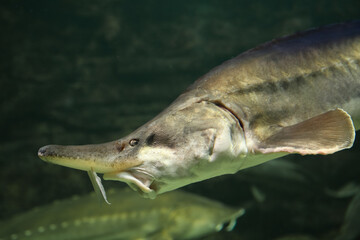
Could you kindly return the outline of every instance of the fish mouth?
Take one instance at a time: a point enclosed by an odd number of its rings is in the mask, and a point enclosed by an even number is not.
[[[157,195],[154,183],[155,183],[155,177],[140,167],[134,167],[121,172],[113,173],[106,173],[103,175],[103,179],[106,180],[110,180],[121,181],[127,183],[132,189],[136,191],[141,195],[146,198],[154,199]]]

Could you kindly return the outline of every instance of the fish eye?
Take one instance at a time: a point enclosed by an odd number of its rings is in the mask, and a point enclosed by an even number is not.
[[[129,141],[129,145],[131,146],[135,146],[139,143],[139,139],[132,139]]]

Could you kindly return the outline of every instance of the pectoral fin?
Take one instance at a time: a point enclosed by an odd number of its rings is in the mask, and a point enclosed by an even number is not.
[[[353,123],[350,116],[343,109],[335,109],[294,125],[282,128],[282,129],[273,135],[261,142],[257,150],[262,153],[288,152],[289,153],[298,153],[303,155],[308,154],[330,154],[346,148],[350,148],[353,144],[355,136],[355,131]]]
[[[107,199],[106,193],[101,181],[101,178],[97,176],[96,172],[95,172],[91,169],[88,173],[90,179],[96,194],[99,198],[100,199],[104,199],[104,201],[108,204],[110,204]]]

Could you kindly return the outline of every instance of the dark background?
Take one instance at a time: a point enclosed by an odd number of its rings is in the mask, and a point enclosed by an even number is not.
[[[138,1],[114,0],[94,1],[77,0],[55,1],[14,0],[0,2],[0,121],[0,219],[5,220],[14,214],[75,194],[83,194],[93,190],[85,172],[44,163],[37,156],[38,147],[49,144],[74,144],[97,143],[118,139],[141,125],[161,111],[195,80],[213,67],[230,58],[263,42],[288,34],[318,26],[360,18],[360,1],[344,0],[340,1],[314,0],[295,1],[281,0],[268,1],[226,0],[181,1],[149,0]],[[354,148],[329,156],[315,156],[307,157],[291,156],[286,159],[292,167],[279,163],[279,168],[250,169],[231,176],[224,176],[188,186],[184,189],[236,206],[246,206],[248,210],[233,232],[216,234],[207,239],[269,239],[292,234],[305,234],[321,239],[330,239],[337,234],[352,195],[337,198],[327,193],[329,189],[339,189],[350,182],[355,189],[359,186],[360,163],[356,158],[359,154],[359,143]],[[105,187],[113,186],[124,187],[123,183],[105,182]],[[283,169],[284,175],[279,176],[277,169]],[[265,196],[265,200],[256,196],[257,192]],[[301,177],[293,178],[296,171]]]

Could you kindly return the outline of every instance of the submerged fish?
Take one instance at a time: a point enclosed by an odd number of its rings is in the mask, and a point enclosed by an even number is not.
[[[360,189],[355,196],[354,196],[349,205],[346,211],[345,216],[344,222],[341,228],[340,234],[334,239],[337,240],[356,240],[360,238],[360,227],[359,229],[360,223]]]
[[[106,180],[124,181],[144,196],[152,198],[158,194],[172,190],[191,183],[225,174],[231,174],[243,169],[292,153],[305,154],[329,154],[351,147],[360,124],[360,20],[348,23],[331,25],[275,40],[243,53],[215,68],[200,78],[159,115],[126,137],[107,143],[94,145],[72,146],[49,145],[39,149],[38,155],[44,161],[90,172],[94,185],[99,185],[98,192],[105,195],[96,173],[103,173]]]
[[[99,204],[98,198],[92,194],[81,197],[65,200],[33,210],[15,217],[7,222],[1,223],[0,228],[0,240],[19,240],[23,239],[32,240],[75,240],[79,239],[98,240],[143,239],[167,239],[187,239],[199,237],[222,229],[223,225],[228,222],[227,230],[232,230],[236,223],[236,219],[244,213],[244,209],[234,209],[227,207],[220,203],[192,194],[180,191],[176,191],[165,194],[152,201],[142,198],[136,193],[130,190],[124,190],[110,191],[109,198],[114,203],[111,205]]]

